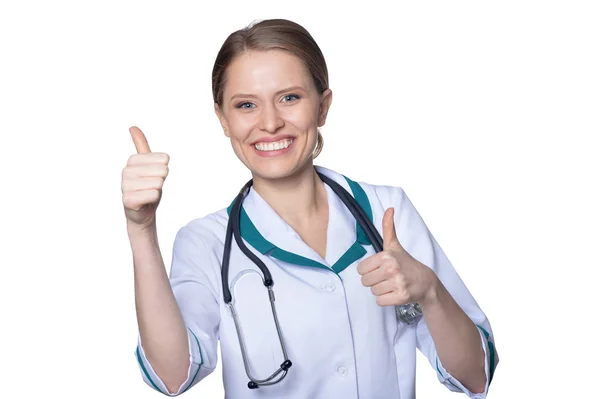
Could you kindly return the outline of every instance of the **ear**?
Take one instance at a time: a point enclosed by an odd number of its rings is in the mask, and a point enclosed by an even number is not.
[[[225,136],[230,137],[230,135],[226,119],[222,111],[217,103],[215,103],[214,106],[215,113],[219,120],[224,132]]]
[[[318,127],[321,127],[325,124],[329,108],[332,102],[332,92],[329,88],[323,92],[321,96],[320,107],[318,117]]]

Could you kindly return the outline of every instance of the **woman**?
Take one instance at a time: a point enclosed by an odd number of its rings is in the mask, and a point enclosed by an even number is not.
[[[213,92],[216,114],[236,154],[251,172],[253,186],[246,189],[241,210],[232,205],[182,227],[175,239],[170,279],[166,274],[157,239],[155,215],[168,169],[169,155],[151,152],[143,133],[136,127],[129,129],[137,150],[124,168],[122,187],[127,224],[134,259],[136,304],[140,335],[136,354],[144,381],[166,395],[181,395],[213,371],[217,362],[217,339],[221,342],[226,397],[236,398],[415,398],[415,347],[427,356],[443,384],[472,398],[485,398],[497,361],[490,324],[401,188],[358,183],[336,172],[313,164],[324,143],[318,128],[324,125],[332,99],[325,60],[313,38],[301,26],[286,20],[267,20],[229,35],[218,54],[213,71]],[[274,285],[277,324],[260,268],[252,262],[236,240],[232,241],[225,285],[221,275],[229,216],[237,215],[242,243],[269,268]],[[338,194],[327,181],[328,177],[352,195],[383,237],[383,250],[377,253]],[[418,303],[423,313],[411,322],[403,322],[396,310],[408,303]],[[233,308],[226,303],[229,287]],[[281,372],[263,384],[276,370]],[[248,357],[243,359],[241,343]]]

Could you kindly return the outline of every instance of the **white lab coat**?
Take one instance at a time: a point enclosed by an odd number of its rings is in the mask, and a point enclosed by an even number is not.
[[[361,260],[375,253],[345,206],[326,183],[329,207],[326,259],[322,258],[306,244],[252,188],[243,203],[241,232],[247,247],[267,265],[274,279],[275,304],[289,358],[293,364],[287,376],[279,383],[250,390],[230,309],[224,304],[221,281],[221,264],[228,214],[228,208],[190,222],[177,233],[174,245],[170,279],[173,291],[187,325],[191,364],[187,379],[176,393],[170,394],[148,361],[139,338],[136,355],[144,382],[166,395],[178,395],[190,389],[213,371],[217,363],[217,341],[220,340],[225,394],[226,398],[371,399],[415,399],[416,348],[426,356],[441,382],[452,391],[464,392],[469,398],[485,398],[498,359],[490,323],[431,234],[402,188],[354,182],[331,170],[316,165],[317,170],[339,183],[352,194],[369,214],[381,235],[383,214],[388,207],[395,207],[395,225],[399,241],[412,256],[433,269],[457,302],[478,327],[485,356],[486,387],[484,394],[473,394],[445,370],[437,356],[433,341],[423,318],[415,325],[409,327],[396,319],[395,307],[379,307],[369,287],[364,287],[356,268]],[[241,251],[233,239],[230,262],[229,281],[254,377],[264,379],[276,371],[284,359],[273,320],[269,300],[259,269]]]

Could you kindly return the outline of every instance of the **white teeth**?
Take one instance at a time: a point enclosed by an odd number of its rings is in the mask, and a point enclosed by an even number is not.
[[[271,151],[284,149],[290,146],[293,141],[293,139],[285,139],[277,142],[263,143],[259,143],[255,144],[255,148],[260,151]]]

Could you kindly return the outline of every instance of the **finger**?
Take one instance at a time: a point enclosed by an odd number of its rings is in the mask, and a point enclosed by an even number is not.
[[[384,214],[383,219],[382,225],[383,233],[383,238],[384,250],[394,248],[401,247],[396,234],[394,220],[394,208],[388,208]]]
[[[365,259],[360,262],[357,267],[357,271],[360,275],[364,275],[378,268],[383,261],[386,256],[384,252],[380,252]]]
[[[127,193],[123,195],[123,203],[126,208],[131,209],[137,211],[141,209],[145,205],[149,204],[156,203],[160,197],[160,190],[146,190],[144,191],[136,191]]]
[[[129,192],[151,190],[158,190],[162,189],[164,183],[164,179],[157,177],[142,177],[140,178],[124,180],[122,189],[124,193]]]
[[[384,268],[378,267],[377,268],[365,274],[361,278],[361,282],[363,286],[367,287],[371,287],[384,281],[388,278],[387,277],[384,272]]]
[[[371,291],[374,295],[379,296],[384,295],[388,293],[390,293],[394,291],[394,286],[392,282],[388,280],[385,280],[371,286]]]
[[[133,179],[141,177],[159,177],[164,179],[168,176],[169,170],[168,166],[163,164],[144,164],[140,165],[127,166],[123,170],[123,179]]]
[[[155,163],[168,164],[170,159],[169,155],[165,153],[156,152],[152,153],[148,153],[134,154],[129,157],[127,164],[130,165],[135,165]]]
[[[141,130],[137,126],[132,126],[129,130],[135,145],[136,149],[138,153],[150,153],[151,151],[149,145],[145,136]]]
[[[388,292],[388,293],[381,295],[376,296],[376,303],[380,306],[393,306],[397,305],[398,300],[398,296],[396,292]]]

